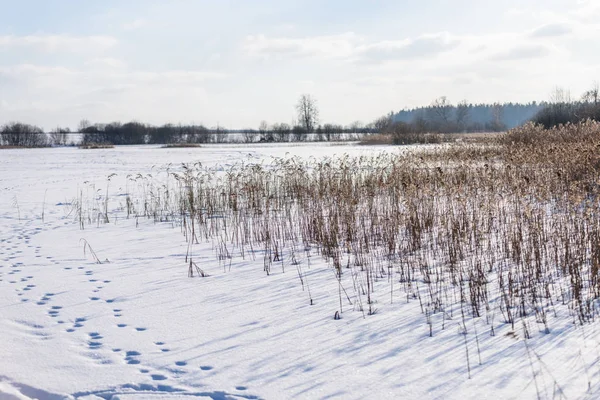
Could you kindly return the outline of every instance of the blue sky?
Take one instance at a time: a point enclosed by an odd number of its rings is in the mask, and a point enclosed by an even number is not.
[[[158,124],[169,122],[216,124],[234,128],[257,127],[260,121],[292,123],[295,103],[302,93],[310,93],[317,99],[323,121],[348,124],[358,120],[367,123],[388,111],[428,104],[442,94],[452,101],[490,102],[546,100],[555,86],[565,87],[576,98],[600,78],[600,55],[596,38],[600,37],[600,4],[593,0],[418,1],[262,0],[251,1],[155,0],[25,0],[0,2],[0,123],[17,120],[38,124],[48,129],[60,124],[75,127],[80,119],[102,122],[137,120]]]

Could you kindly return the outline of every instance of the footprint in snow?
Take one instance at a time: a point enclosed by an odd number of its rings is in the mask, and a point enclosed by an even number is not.
[[[117,324],[117,327],[122,328],[126,327],[128,325],[126,324]]]
[[[156,381],[160,381],[168,379],[167,378],[166,376],[159,374],[152,374],[151,376],[152,380]]]
[[[156,344],[154,345],[160,346],[164,346],[165,344],[165,342],[159,341],[154,343]],[[164,352],[168,352],[171,350],[168,348],[162,348],[161,351]]]
[[[179,361],[175,362],[175,365],[178,366],[186,366],[187,364],[187,362],[185,361]]]
[[[101,348],[103,344],[100,340],[104,338],[97,332],[91,332],[93,333],[89,333],[90,340],[88,341],[88,345],[89,349],[94,350]]]
[[[147,328],[142,327],[141,327],[134,328],[137,330],[135,331],[142,332],[147,330]]]
[[[94,350],[98,349],[102,347],[102,343],[101,342],[93,341],[88,341],[88,346],[90,350]]]
[[[200,369],[203,371],[209,371],[213,369],[213,367],[211,366],[200,366]]]
[[[141,363],[140,361],[137,357],[141,356],[141,353],[137,351],[127,351],[126,354],[125,361],[130,365],[137,365]]]

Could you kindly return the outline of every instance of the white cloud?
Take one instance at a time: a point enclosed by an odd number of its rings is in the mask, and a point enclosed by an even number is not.
[[[513,47],[505,51],[495,54],[492,58],[493,60],[506,61],[511,61],[516,60],[516,61],[529,59],[542,58],[549,55],[551,53],[549,48],[547,46],[540,44],[521,44]]]
[[[92,61],[92,65],[98,65],[95,63],[115,63],[120,68],[112,69],[98,69],[94,68],[84,69],[72,69],[59,66],[55,67],[27,64],[5,67],[0,67],[0,76],[10,79],[15,83],[27,84],[34,80],[38,83],[43,80],[57,83],[66,79],[72,80],[72,84],[85,88],[92,86],[132,84],[154,84],[158,83],[172,85],[192,85],[212,80],[226,78],[226,74],[219,72],[195,70],[169,70],[160,72],[136,70],[126,70],[125,65],[114,59],[97,59]]]
[[[366,62],[377,62],[399,60],[407,60],[428,57],[447,51],[457,46],[460,41],[447,33],[440,33],[423,35],[418,37],[399,40],[378,41],[367,43],[365,38],[349,32],[337,35],[297,38],[277,37],[273,38],[262,35],[252,35],[246,37],[243,47],[246,52],[252,55],[257,55],[268,58],[282,58],[315,57],[329,59],[344,59],[349,61]]]
[[[0,48],[11,48],[26,47],[38,49],[48,52],[68,51],[77,52],[102,51],[113,47],[117,45],[118,41],[115,37],[99,35],[93,36],[50,35],[31,35],[23,36],[5,35],[0,37]]]
[[[247,53],[268,58],[285,56],[292,57],[305,57],[316,56],[328,58],[345,58],[351,56],[355,50],[357,44],[360,40],[353,32],[343,33],[343,34],[328,36],[318,36],[299,38],[271,38],[262,34],[246,36],[243,47]]]
[[[146,20],[142,18],[137,18],[132,21],[126,23],[122,26],[124,30],[134,30],[139,29],[143,27],[147,24]]]
[[[460,44],[460,40],[452,37],[445,32],[440,34],[433,34],[425,35],[412,39],[407,39],[399,41],[383,41],[361,46],[356,49],[359,60],[367,62],[378,62],[392,60],[406,60],[430,57],[451,50]]]
[[[537,28],[533,30],[530,34],[531,37],[538,38],[550,37],[563,36],[572,33],[573,29],[570,24],[564,23],[550,23]]]
[[[103,68],[118,69],[124,68],[128,65],[123,61],[115,58],[109,57],[101,57],[99,58],[95,58],[88,61],[85,64],[90,67],[94,68],[98,68],[105,69]]]
[[[600,3],[596,0],[579,0],[577,3],[578,6],[575,7],[568,13],[579,22],[582,23],[598,24],[598,20],[600,19]]]
[[[83,69],[74,69],[23,64],[7,67],[0,67],[0,80],[6,84],[1,96],[11,100],[3,109],[3,119],[25,119],[48,127],[57,123],[74,125],[79,119],[84,117],[99,121],[139,119],[153,123],[161,123],[172,119],[185,121],[187,117],[197,114],[199,106],[205,106],[208,98],[205,86],[226,76],[219,72],[196,70],[178,70],[156,71],[128,70],[125,65],[118,68],[95,68],[95,64]],[[93,60],[97,62],[113,62],[110,60]]]

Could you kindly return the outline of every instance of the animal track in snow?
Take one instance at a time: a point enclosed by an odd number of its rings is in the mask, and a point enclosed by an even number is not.
[[[125,355],[125,360],[128,364],[132,365],[136,365],[140,364],[140,360],[137,357],[141,356],[141,353],[137,351],[127,351]]]

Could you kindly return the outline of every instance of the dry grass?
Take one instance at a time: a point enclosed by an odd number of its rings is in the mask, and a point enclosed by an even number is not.
[[[199,144],[195,143],[174,143],[170,144],[167,144],[161,147],[162,148],[196,148],[203,147]]]
[[[600,124],[590,122],[547,130],[530,124],[480,144],[447,144],[418,151],[356,158],[344,157],[312,161],[295,158],[273,160],[271,164],[239,164],[214,180],[215,171],[196,165],[185,165],[178,172],[166,171],[168,180],[141,176],[130,178],[138,190],[128,202],[126,214],[161,221],[179,221],[190,249],[201,241],[212,242],[223,267],[235,256],[262,258],[266,275],[276,266],[296,269],[303,288],[307,279],[299,259],[317,255],[328,261],[340,286],[340,308],[336,316],[343,314],[342,297],[346,297],[352,308],[369,315],[377,312],[373,298],[377,280],[390,282],[390,300],[418,301],[432,336],[435,329],[444,329],[451,319],[458,319],[465,334],[469,329],[465,320],[480,318],[488,325],[491,336],[499,323],[522,326],[525,338],[533,332],[550,332],[550,320],[562,306],[577,325],[593,321],[599,310],[600,288],[600,156]],[[187,251],[188,274],[193,275],[192,251]]]
[[[378,134],[376,135],[371,135],[366,137],[362,140],[361,140],[359,144],[362,145],[390,145],[393,143],[391,135],[388,135]]]
[[[84,143],[80,145],[77,147],[80,149],[110,149],[116,147],[112,144],[106,143]]]
[[[372,135],[365,138],[358,144],[363,145],[388,145],[397,144],[401,145],[412,144],[434,144],[458,142],[473,143],[486,143],[493,139],[499,138],[502,134],[494,132],[491,133],[485,132],[479,133],[463,133],[441,134],[433,134],[413,133],[401,135],[385,134]]]

